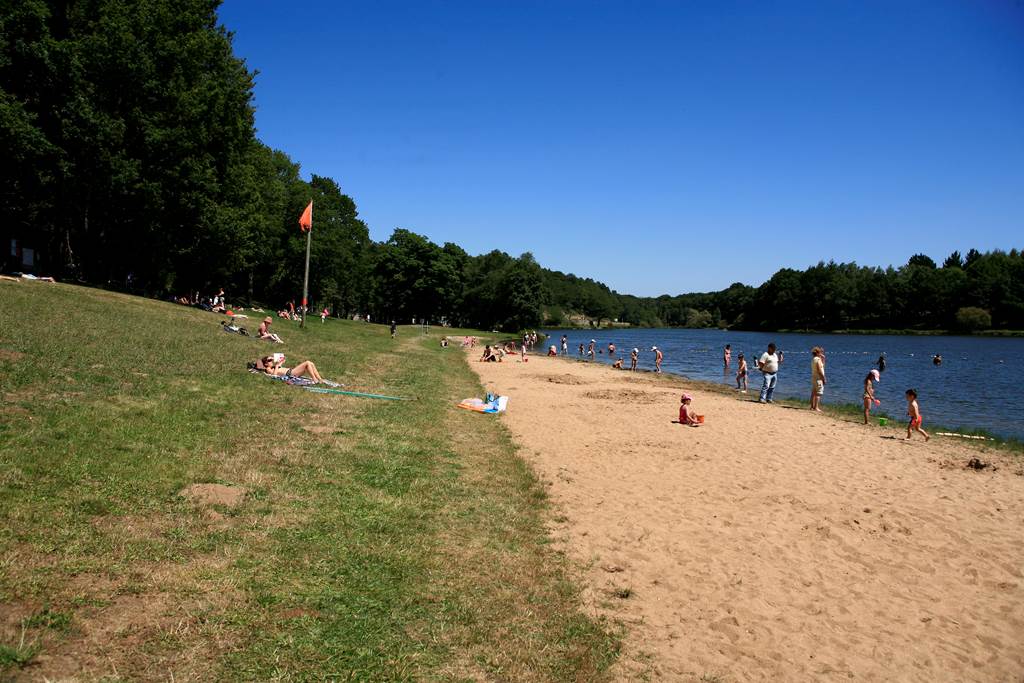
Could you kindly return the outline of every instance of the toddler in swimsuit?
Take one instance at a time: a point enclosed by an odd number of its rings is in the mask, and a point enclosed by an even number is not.
[[[917,392],[913,389],[908,389],[905,394],[908,404],[908,415],[910,419],[908,426],[906,440],[911,439],[912,431],[916,431],[923,435],[927,442],[931,437],[921,427],[923,420],[917,400]]]

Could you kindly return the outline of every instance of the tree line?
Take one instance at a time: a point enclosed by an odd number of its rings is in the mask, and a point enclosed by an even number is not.
[[[645,298],[621,294],[592,279],[542,268],[530,253],[514,256],[498,251],[472,256],[453,243],[438,245],[408,229],[396,229],[386,242],[373,241],[353,202],[334,179],[314,174],[305,181],[295,160],[257,140],[252,103],[255,74],[232,51],[232,36],[217,21],[218,0],[28,0],[3,3],[0,13],[0,153],[0,228],[8,271],[23,269],[20,247],[33,250],[35,271],[99,285],[126,286],[156,297],[226,289],[230,301],[280,305],[301,293],[305,241],[296,220],[310,198],[314,207],[310,301],[339,315],[367,313],[377,320],[425,319],[481,328],[512,330],[577,321],[596,325],[616,321],[645,326],[732,327],[752,329],[947,328],[1024,327],[1024,265],[1019,251],[953,254],[940,267],[924,255],[899,268],[870,268],[825,262],[804,271],[783,269],[758,288],[737,283],[719,292]]]

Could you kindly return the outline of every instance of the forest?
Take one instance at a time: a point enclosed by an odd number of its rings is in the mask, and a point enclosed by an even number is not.
[[[1024,329],[1024,256],[1019,250],[953,253],[939,263],[920,253],[899,267],[869,267],[826,261],[801,271],[782,268],[758,288],[738,283],[718,292],[641,297],[618,293],[591,279],[542,268],[529,252],[516,256],[497,251],[473,256],[452,242],[440,245],[408,229],[396,228],[388,240],[376,243],[337,180],[314,174],[304,181],[299,164],[256,138],[253,99],[255,75],[232,51],[232,35],[217,22],[218,0],[91,0],[79,2],[27,0],[4,3],[0,16],[0,153],[0,229],[7,272],[24,270],[160,298],[225,289],[230,303],[278,305],[301,297],[305,240],[296,220],[311,198],[314,203],[310,303],[338,315],[369,314],[376,320],[426,320],[487,329],[519,330],[543,325],[628,323],[632,325],[817,330],[892,329],[949,330]]]

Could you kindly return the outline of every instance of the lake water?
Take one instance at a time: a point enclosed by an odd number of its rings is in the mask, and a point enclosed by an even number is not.
[[[597,362],[612,363],[607,353],[608,342],[613,342],[628,369],[630,349],[640,348],[639,368],[652,370],[654,366],[654,344],[664,352],[663,371],[734,387],[738,355],[744,353],[748,362],[750,395],[755,399],[761,385],[761,374],[756,368],[756,360],[773,340],[785,355],[779,372],[776,396],[810,399],[810,349],[817,344],[825,349],[828,382],[823,403],[861,403],[863,379],[883,351],[888,363],[874,391],[883,404],[878,409],[904,423],[906,408],[904,393],[908,387],[917,389],[925,428],[939,424],[950,427],[981,428],[998,435],[1024,439],[1024,338],[941,336],[792,334],[683,329],[625,329],[617,330],[546,330],[550,342],[557,346],[563,333],[568,336],[570,357],[577,357],[578,345],[596,339],[604,353],[597,355]],[[728,374],[723,374],[722,351],[727,343],[732,345],[732,362]],[[934,366],[932,359],[934,354],[942,355],[942,366]]]

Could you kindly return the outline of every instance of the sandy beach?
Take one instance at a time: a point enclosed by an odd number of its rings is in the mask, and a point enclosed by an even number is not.
[[[476,349],[468,358],[488,390],[510,396],[509,410],[501,418],[552,495],[552,536],[581,569],[587,608],[625,624],[626,648],[616,669],[617,679],[705,680],[1024,681],[1024,462],[1019,458],[975,449],[949,437],[903,442],[903,432],[756,401],[756,371],[749,395],[727,395],[673,377],[615,371],[606,366],[534,356],[528,362],[478,363]],[[675,425],[683,389],[694,396],[693,408],[708,420],[700,429]],[[807,372],[793,368],[780,374],[780,382],[807,382]],[[964,467],[973,456],[995,465],[980,471]]]

